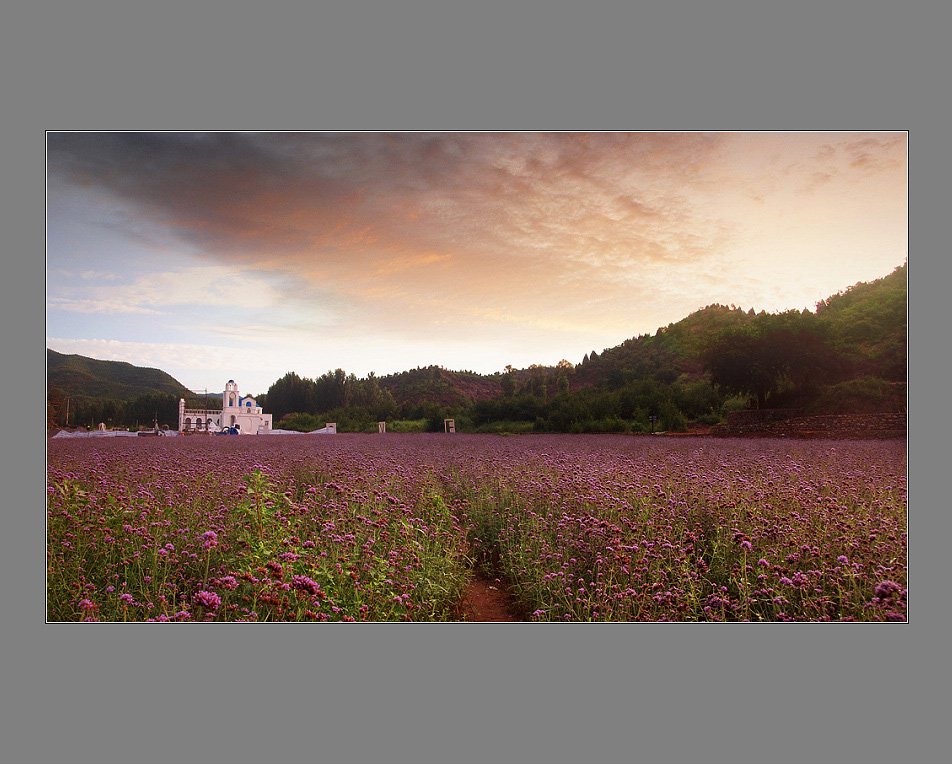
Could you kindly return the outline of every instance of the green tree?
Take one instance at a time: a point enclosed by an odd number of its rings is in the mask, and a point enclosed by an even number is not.
[[[791,311],[784,314],[759,316],[755,325],[739,330],[729,331],[709,347],[701,357],[713,383],[729,393],[746,393],[756,397],[758,408],[765,408],[770,395],[779,391],[785,383],[800,389],[815,387],[820,380],[836,373],[839,358],[828,345],[821,331],[812,325],[812,315]]]
[[[314,404],[316,396],[315,383],[311,380],[299,377],[295,372],[288,372],[285,376],[275,382],[269,389],[266,395],[267,405],[266,413],[271,413],[275,421],[279,421],[284,416],[290,413],[315,413]]]
[[[501,384],[502,394],[505,397],[509,397],[514,396],[516,384],[515,386],[514,372],[511,365],[506,365],[506,372],[502,377],[500,384]]]

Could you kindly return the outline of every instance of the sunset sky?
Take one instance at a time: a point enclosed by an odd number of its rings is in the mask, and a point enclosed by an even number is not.
[[[333,369],[380,376],[430,364],[485,373],[581,358],[671,323],[712,302],[771,312],[815,307],[817,301],[855,284],[885,276],[907,259],[907,137],[905,133],[47,133],[47,346],[54,350],[160,368],[193,390],[220,391],[231,377],[244,393],[260,394],[289,370],[312,378]]]

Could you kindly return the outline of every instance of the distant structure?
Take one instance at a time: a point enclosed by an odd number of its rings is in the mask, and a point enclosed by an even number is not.
[[[229,380],[222,395],[222,407],[221,411],[204,409],[185,409],[185,399],[179,400],[179,432],[218,432],[225,428],[236,428],[240,434],[266,434],[272,430],[272,414],[264,414],[251,396],[241,397],[235,380]]]

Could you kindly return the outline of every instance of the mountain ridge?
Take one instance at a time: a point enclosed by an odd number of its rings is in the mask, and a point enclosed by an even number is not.
[[[842,379],[874,377],[894,383],[904,382],[906,370],[907,263],[885,277],[868,282],[860,282],[816,304],[816,312],[792,310],[778,315],[715,304],[698,309],[679,321],[657,329],[655,333],[630,338],[599,353],[594,350],[576,365],[564,360],[555,366],[536,365],[487,375],[430,365],[380,377],[371,374],[364,380],[338,373],[340,390],[355,382],[378,389],[402,410],[426,404],[443,408],[464,407],[480,402],[521,393],[545,397],[593,388],[617,390],[638,380],[663,385],[709,384],[710,378],[704,363],[704,351],[726,334],[751,331],[771,318],[797,320],[804,317],[828,338],[847,364]],[[48,388],[79,398],[127,401],[145,394],[170,394],[191,399],[201,398],[202,393],[190,391],[166,372],[121,361],[105,361],[77,355],[66,355],[47,349]],[[277,380],[268,391],[277,393],[282,380]],[[258,397],[268,411],[267,394]]]
[[[47,347],[47,384],[75,397],[93,399],[109,398],[120,401],[130,401],[142,395],[157,393],[168,393],[180,396],[190,394],[185,386],[166,372],[156,368],[136,366],[128,362],[96,359],[76,354],[62,354]]]

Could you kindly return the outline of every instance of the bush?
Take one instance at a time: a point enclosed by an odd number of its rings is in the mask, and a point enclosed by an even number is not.
[[[285,415],[275,426],[275,429],[281,429],[307,433],[325,426],[326,420],[318,420],[318,417],[312,414],[299,412]]]
[[[735,395],[725,400],[721,405],[719,409],[722,418],[726,419],[727,414],[733,411],[744,410],[748,409],[748,396],[744,395]]]
[[[608,416],[595,421],[593,424],[593,431],[605,433],[626,433],[630,431],[629,423],[617,416]]]
[[[813,414],[835,413],[848,414],[881,413],[894,413],[906,410],[906,382],[891,382],[875,377],[864,377],[843,382],[826,388],[807,408],[807,412]]]
[[[535,423],[527,421],[497,420],[476,426],[473,431],[477,433],[506,434],[527,434],[533,432]]]
[[[687,431],[687,420],[683,413],[678,409],[669,401],[664,401],[659,408],[660,418],[660,422],[662,430],[670,432],[683,432]]]
[[[387,423],[387,432],[400,433],[421,433],[426,431],[427,419],[406,419],[404,420],[395,420]]]

